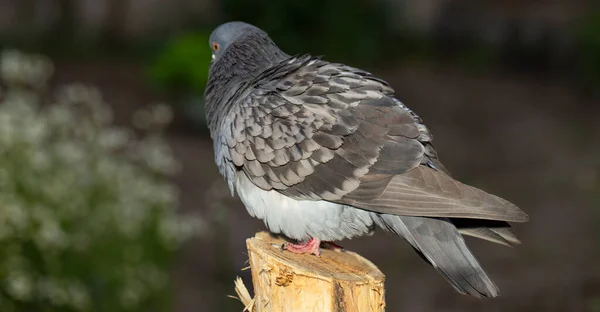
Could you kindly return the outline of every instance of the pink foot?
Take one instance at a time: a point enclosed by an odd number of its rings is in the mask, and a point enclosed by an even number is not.
[[[286,243],[283,245],[283,249],[285,249],[291,252],[301,254],[305,253],[312,254],[317,255],[315,256],[320,256],[320,249],[319,251],[321,241],[317,239],[313,238],[310,239],[310,240],[303,244],[296,244]]]

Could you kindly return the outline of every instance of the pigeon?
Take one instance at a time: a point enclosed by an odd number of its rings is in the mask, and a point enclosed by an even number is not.
[[[372,234],[376,228],[402,237],[460,293],[480,298],[491,298],[499,295],[499,289],[482,268],[465,243],[463,234],[509,246],[520,243],[508,222],[527,222],[528,215],[509,201],[457,181],[442,164],[434,147],[432,135],[419,116],[398,99],[389,83],[366,71],[310,55],[288,55],[277,46],[264,30],[247,23],[236,21],[222,24],[211,33],[209,40],[212,56],[204,97],[207,123],[213,143],[215,161],[233,196],[237,194],[251,216],[263,220],[270,232],[286,236],[297,243],[286,243],[283,248],[290,252],[320,255],[321,244]]]

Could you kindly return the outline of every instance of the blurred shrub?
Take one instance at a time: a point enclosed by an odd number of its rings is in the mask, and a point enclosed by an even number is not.
[[[324,55],[327,60],[360,64],[375,62],[380,62],[382,58],[393,54],[394,49],[399,43],[392,40],[393,35],[392,29],[387,22],[387,16],[392,15],[400,19],[400,13],[394,14],[389,13],[390,9],[388,1],[348,0],[333,0],[275,1],[259,0],[255,1],[233,0],[224,0],[223,5],[223,12],[227,20],[240,20],[251,23],[266,30],[282,49],[291,54],[308,53],[315,55]]]
[[[149,74],[154,84],[167,92],[187,92],[202,95],[208,79],[209,64],[211,59],[211,51],[209,47],[209,35],[202,33],[188,33],[177,37],[167,43],[150,68]]]
[[[597,86],[600,84],[600,10],[596,10],[587,15],[585,18],[582,18],[576,30],[576,39],[579,46],[581,67],[586,78]]]
[[[176,37],[165,45],[149,69],[149,75],[153,84],[159,88],[171,98],[171,102],[175,104],[177,108],[182,110],[188,119],[197,127],[203,129],[205,124],[203,97],[204,89],[208,79],[208,74],[211,57],[211,51],[209,47],[209,35],[204,33],[189,33]]]
[[[176,187],[168,179],[179,167],[160,132],[160,128],[170,121],[170,110],[163,106],[136,114],[136,124],[147,130],[143,138],[138,139],[128,130],[111,125],[111,112],[96,89],[80,85],[62,87],[54,93],[45,86],[52,71],[52,64],[42,57],[24,55],[17,52],[4,52],[0,61],[0,77],[4,87],[0,92],[0,311],[168,311],[170,296],[169,271],[175,251],[181,243],[200,228],[200,220],[193,217],[183,218],[175,213],[178,195]]]

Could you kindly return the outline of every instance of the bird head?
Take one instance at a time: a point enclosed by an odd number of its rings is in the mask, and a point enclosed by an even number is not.
[[[223,23],[212,31],[209,40],[210,47],[212,51],[212,61],[215,62],[219,60],[227,51],[229,47],[236,43],[244,40],[250,37],[261,39],[266,41],[270,41],[268,34],[259,28],[247,23],[238,21]]]

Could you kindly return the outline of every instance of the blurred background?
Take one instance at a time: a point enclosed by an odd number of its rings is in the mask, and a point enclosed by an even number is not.
[[[420,115],[432,131],[442,160],[456,178],[511,200],[531,215],[531,222],[514,228],[524,243],[514,249],[470,239],[468,243],[484,267],[502,290],[502,297],[485,302],[459,295],[401,239],[382,234],[341,243],[371,260],[387,275],[387,311],[600,311],[600,4],[590,0],[333,0],[327,1],[161,0],[0,0],[0,311],[242,311],[242,303],[226,296],[234,293],[233,280],[239,274],[250,288],[250,272],[241,270],[246,264],[245,239],[266,227],[249,216],[237,198],[231,198],[213,162],[212,144],[205,127],[202,98],[210,57],[208,34],[221,22],[240,19],[264,28],[288,54],[309,53],[369,70],[391,83],[400,99]]]

